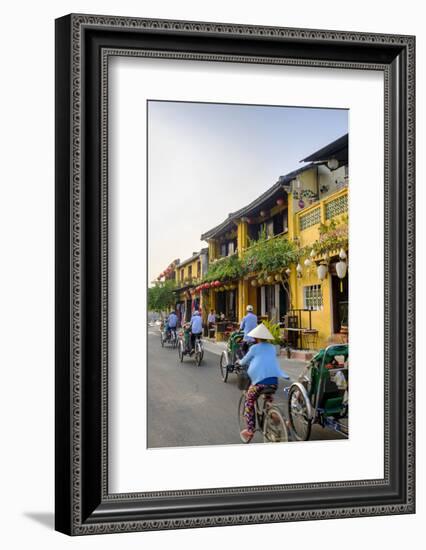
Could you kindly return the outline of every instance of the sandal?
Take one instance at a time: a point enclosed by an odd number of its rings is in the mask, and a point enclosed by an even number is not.
[[[249,443],[253,437],[254,435],[253,433],[246,429],[242,431],[241,430],[240,435],[241,438],[245,443]]]

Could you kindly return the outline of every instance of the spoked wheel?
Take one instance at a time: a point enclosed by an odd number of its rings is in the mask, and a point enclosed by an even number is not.
[[[176,347],[177,339],[175,334],[172,330],[171,337],[171,345],[174,350]]]
[[[161,346],[164,347],[164,335],[162,332],[160,337],[161,341]]]
[[[311,431],[312,420],[308,414],[308,407],[304,395],[298,386],[292,386],[290,390],[288,398],[288,407],[290,423],[293,431],[297,440],[301,441],[305,441],[309,439]]]
[[[183,345],[182,341],[179,341],[178,348],[178,353],[181,364],[183,362],[184,354]]]
[[[280,411],[277,407],[268,407],[265,411],[263,430],[264,442],[288,442],[288,431],[283,417]]]
[[[220,359],[220,369],[221,377],[224,383],[228,382],[227,381],[228,376],[227,355],[225,352],[222,352]]]
[[[200,342],[198,342],[196,343],[195,356],[195,361],[197,366],[200,366],[201,363],[203,358],[203,350],[202,346]]]
[[[238,406],[238,417],[239,433],[241,433],[241,431],[245,430],[247,426],[246,424],[246,420],[244,414],[246,397],[246,393],[244,391],[241,395]],[[240,436],[241,440],[245,443],[247,443],[247,441]]]

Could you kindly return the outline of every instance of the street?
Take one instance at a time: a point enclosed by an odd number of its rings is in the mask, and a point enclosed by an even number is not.
[[[188,356],[184,357],[183,363],[180,362],[177,351],[166,344],[162,349],[160,342],[160,334],[157,327],[148,327],[148,448],[164,447],[237,444],[241,444],[237,416],[237,407],[241,392],[237,386],[235,375],[230,374],[227,383],[223,383],[219,369],[219,360],[221,349],[217,344],[205,341],[205,353],[201,366],[197,367],[193,358]],[[314,424],[310,440],[344,439],[344,436]],[[281,360],[282,367],[294,381],[303,367],[300,361]],[[275,403],[279,405],[286,419],[287,404],[283,388],[291,382],[281,380],[275,398]],[[263,436],[258,431],[251,442],[263,442]]]

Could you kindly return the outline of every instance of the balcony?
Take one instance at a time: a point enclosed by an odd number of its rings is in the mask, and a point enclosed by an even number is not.
[[[348,211],[348,188],[346,187],[296,213],[295,218],[295,229],[302,237],[304,232],[311,228],[327,221]]]

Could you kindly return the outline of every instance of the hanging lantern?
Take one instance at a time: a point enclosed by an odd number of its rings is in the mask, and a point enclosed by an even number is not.
[[[347,255],[343,248],[341,248],[339,254],[339,258],[342,260],[346,260],[347,256]]]
[[[218,286],[219,288],[221,284],[220,281],[216,280],[214,284],[217,289]]]
[[[289,268],[288,267],[285,271],[285,273],[288,275],[286,276],[290,276],[291,272],[291,269]]]
[[[340,280],[340,292],[343,292],[343,284],[342,279],[346,276],[347,268],[347,264],[345,261],[341,260],[335,264],[336,272]]]
[[[261,210],[260,212],[260,216],[263,217],[267,216],[266,215],[266,211],[265,210]]]
[[[306,268],[309,268],[312,262],[311,261],[308,257],[306,260],[305,258],[304,264]]]
[[[328,160],[327,165],[330,170],[334,170],[338,168],[339,166],[339,162],[337,159],[333,158]]]
[[[249,221],[249,218],[244,216],[244,217],[241,218],[241,222],[246,223],[250,222]]]
[[[318,278],[321,282],[322,281],[326,278],[328,270],[328,268],[327,264],[323,263],[324,264],[320,264],[317,268],[317,272]]]
[[[304,199],[300,199],[298,203],[300,209],[303,209],[305,205],[304,201],[302,200]]]
[[[252,224],[253,222],[252,218],[248,217],[247,219],[246,217],[246,220],[248,224]]]
[[[219,289],[220,292],[222,292],[226,289],[222,286],[220,286]]]
[[[263,285],[264,281],[264,280],[263,278],[259,278],[258,281],[257,280],[259,286]]]
[[[254,287],[256,287],[258,283],[256,279],[253,279],[251,282],[251,286]]]
[[[266,280],[268,283],[272,283],[274,279],[271,275],[269,275]]]
[[[302,267],[300,263],[298,263],[296,267],[297,277],[301,278],[302,276]]]
[[[280,274],[276,274],[275,277],[275,281],[279,282],[282,281],[282,275]]]
[[[279,206],[283,205],[284,204],[284,200],[283,198],[279,198],[276,200],[276,204]]]

